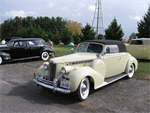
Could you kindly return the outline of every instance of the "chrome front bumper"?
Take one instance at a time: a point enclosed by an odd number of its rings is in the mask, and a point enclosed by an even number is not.
[[[66,94],[72,93],[71,92],[71,91],[67,89],[60,88],[52,86],[53,85],[46,84],[41,82],[36,79],[33,79],[33,80],[37,85],[50,89],[54,91],[60,92]]]

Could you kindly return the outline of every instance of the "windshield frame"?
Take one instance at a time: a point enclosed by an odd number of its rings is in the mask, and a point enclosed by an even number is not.
[[[76,50],[76,53],[91,53],[98,54],[102,54],[104,50],[104,44],[100,43],[92,42],[83,42],[81,43],[79,43]],[[92,52],[78,52],[77,50],[80,45],[81,44],[83,44],[86,43],[89,45],[90,44],[95,44],[103,46],[102,47],[102,51],[100,53]]]

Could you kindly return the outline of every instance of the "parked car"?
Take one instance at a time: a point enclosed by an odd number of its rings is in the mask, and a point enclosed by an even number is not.
[[[49,58],[49,57],[53,57],[54,56],[54,52],[53,50],[43,39],[39,38],[19,38],[15,39],[12,39],[12,40],[8,42],[7,46],[4,46],[0,47],[0,64],[4,63],[2,62],[11,61],[22,60],[26,59],[39,58],[41,57],[41,59],[46,60],[50,59]]]
[[[138,66],[137,60],[127,52],[125,46],[122,42],[110,40],[94,40],[90,41],[87,41],[82,43],[78,45],[76,53],[69,55],[50,59],[50,61],[45,63],[35,72],[33,81],[39,86],[41,86],[56,91],[67,94],[70,93],[77,93],[78,96],[80,100],[84,100],[88,98],[90,90],[93,89],[97,89],[107,85],[120,79],[124,77],[132,78]]]
[[[132,40],[130,45],[127,45],[127,51],[132,55],[138,59],[141,59],[150,60],[150,38],[141,38],[139,39],[134,39]]]

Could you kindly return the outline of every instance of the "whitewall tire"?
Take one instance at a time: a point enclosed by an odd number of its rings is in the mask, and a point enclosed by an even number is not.
[[[81,82],[79,87],[78,90],[78,98],[82,101],[86,100],[88,98],[90,90],[90,83],[88,78],[84,78]]]
[[[131,64],[129,68],[128,77],[128,78],[132,78],[134,74],[135,70],[134,64]]]
[[[48,52],[44,51],[46,52],[42,52],[41,58],[43,58],[41,59],[45,61],[49,60],[50,56]]]
[[[3,62],[3,60],[1,56],[0,57],[0,66]]]

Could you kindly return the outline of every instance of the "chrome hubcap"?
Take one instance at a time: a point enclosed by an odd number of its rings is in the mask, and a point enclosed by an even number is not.
[[[86,78],[82,80],[80,88],[80,94],[82,98],[82,99],[86,99],[88,97],[89,93],[89,80]]]
[[[43,52],[42,55],[42,59],[44,60],[48,60],[49,58],[49,54],[47,52]]]

